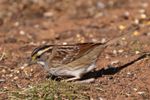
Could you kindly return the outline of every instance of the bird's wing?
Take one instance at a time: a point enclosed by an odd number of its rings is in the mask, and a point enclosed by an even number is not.
[[[82,44],[68,45],[61,45],[61,46],[59,45],[55,47],[56,52],[55,53],[53,57],[50,62],[52,63],[50,64],[54,67],[57,67],[61,65],[65,65],[70,63],[78,59],[83,56],[89,52],[98,45],[100,45],[100,43],[80,43]]]

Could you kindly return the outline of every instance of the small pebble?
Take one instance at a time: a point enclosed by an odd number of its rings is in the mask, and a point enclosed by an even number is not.
[[[94,38],[93,37],[92,42],[97,42],[98,40]]]
[[[21,67],[22,71],[25,67],[23,66]]]
[[[18,74],[21,72],[18,70],[15,72]]]
[[[19,22],[15,22],[14,25],[15,26],[17,27],[21,24]]]
[[[141,14],[141,18],[144,19],[148,18],[147,17],[146,14]]]
[[[108,59],[111,57],[108,55],[106,55],[105,58]]]
[[[145,12],[145,9],[141,9],[138,11],[142,14],[146,13]]]
[[[127,75],[132,75],[131,72],[128,72]]]
[[[130,14],[127,10],[124,14],[124,15],[128,17]]]
[[[67,42],[63,42],[63,45],[67,45]]]
[[[117,50],[113,50],[113,54],[117,55],[115,54],[117,54]]]
[[[79,34],[77,34],[76,37],[79,38],[82,36]]]
[[[37,24],[33,26],[36,28],[40,28],[40,25]]]
[[[138,25],[140,21],[138,20],[140,19],[135,19],[134,22],[137,26]]]
[[[51,12],[46,12],[43,14],[45,15],[43,16],[48,18],[53,16],[55,14]]]
[[[126,40],[126,38],[124,37],[122,37],[122,40]]]
[[[121,49],[117,51],[120,53],[123,53],[124,51],[125,50]]]
[[[14,75],[10,74],[9,73],[9,77],[12,77]]]
[[[120,63],[119,62],[119,60],[114,60],[116,61],[113,61],[112,60],[111,65],[116,64]]]
[[[17,80],[18,78],[18,76],[16,76],[12,79]]]
[[[124,30],[126,27],[123,25],[119,25],[119,29],[122,30]]]
[[[140,33],[137,31],[135,31],[134,30],[133,35],[138,36]]]
[[[102,38],[101,41],[101,43],[105,43],[106,42],[106,38]]]
[[[31,67],[30,71],[33,72],[33,69]]]
[[[7,89],[9,88],[5,86],[2,88]]]
[[[140,95],[145,94],[145,92],[143,91],[139,92],[136,92]]]
[[[19,33],[21,34],[19,35],[25,35],[25,33],[22,29]]]
[[[2,73],[6,73],[6,70],[4,69],[2,69]]]
[[[135,51],[135,54],[139,54],[141,52],[139,51]]]
[[[132,77],[136,75],[130,72],[128,72],[127,75],[127,77]]]
[[[42,41],[41,45],[42,44],[46,44],[46,41]]]
[[[139,90],[137,88],[133,88],[134,92],[135,91]]]

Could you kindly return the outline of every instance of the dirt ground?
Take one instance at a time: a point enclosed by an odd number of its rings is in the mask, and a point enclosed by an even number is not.
[[[109,46],[100,56],[97,65],[96,71],[101,70],[102,73],[96,77],[95,83],[89,83],[90,89],[82,91],[92,100],[121,100],[125,99],[130,100],[150,100],[150,59],[148,56],[124,67],[116,70],[118,66],[121,66],[130,62],[136,59],[145,52],[150,52],[150,0],[0,0],[0,100],[11,99],[9,95],[9,91],[14,91],[20,89],[24,89],[28,87],[42,83],[47,81],[47,75],[43,68],[39,65],[35,65],[28,67],[24,68],[23,65],[26,61],[26,58],[29,57],[34,48],[44,44],[70,44],[92,42],[104,42],[112,39],[124,33],[124,31],[131,31],[127,28],[131,28],[135,25],[139,26],[139,28],[130,34],[129,38],[123,38],[113,45]],[[110,68],[109,65],[114,66]]]

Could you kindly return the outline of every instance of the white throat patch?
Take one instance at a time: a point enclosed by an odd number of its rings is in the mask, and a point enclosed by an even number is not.
[[[43,61],[39,61],[36,63],[43,65],[41,66],[45,66],[47,64]]]

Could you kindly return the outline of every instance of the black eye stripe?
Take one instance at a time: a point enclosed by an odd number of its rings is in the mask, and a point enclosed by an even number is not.
[[[36,55],[39,51],[50,47],[50,45],[43,45],[45,46],[41,46],[37,48],[35,48],[31,54],[31,56],[32,56]]]

